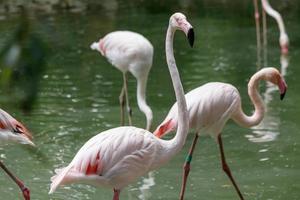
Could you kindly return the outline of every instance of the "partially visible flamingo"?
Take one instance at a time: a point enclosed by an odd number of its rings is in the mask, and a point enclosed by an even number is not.
[[[282,54],[286,54],[288,53],[289,39],[285,29],[285,26],[282,18],[279,12],[278,12],[272,8],[268,1],[269,0],[261,0],[263,8],[267,14],[274,18],[276,21],[277,22],[280,33],[279,42],[281,48],[281,52]]]
[[[59,185],[71,183],[83,183],[113,188],[114,192],[113,200],[119,200],[119,195],[121,190],[136,179],[148,172],[161,166],[166,163],[176,154],[181,150],[185,142],[188,132],[188,128],[187,111],[183,88],[180,79],[179,74],[177,69],[173,52],[173,39],[176,30],[182,30],[188,38],[192,47],[194,38],[194,33],[192,27],[183,14],[179,13],[175,13],[170,18],[166,38],[166,55],[168,66],[171,76],[178,106],[178,129],[175,137],[170,140],[163,140],[156,137],[150,132],[146,130],[134,127],[119,127],[105,131],[93,137],[83,145],[69,165],[62,169],[56,171],[57,174],[50,179],[52,181],[49,193],[53,193]]]
[[[268,0],[261,0],[263,11],[275,19],[278,25],[280,33],[279,42],[281,49],[281,53],[284,54],[288,54],[289,40],[288,36],[286,32],[284,23],[282,18],[279,12],[273,9],[269,3]],[[257,44],[258,48],[258,53],[260,50],[260,31],[259,18],[258,5],[257,0],[254,0],[255,15],[256,25]],[[263,27],[264,45],[266,45],[266,21],[265,16],[263,16],[264,18],[263,23]]]
[[[129,71],[137,80],[137,99],[138,105],[140,110],[145,114],[147,122],[146,129],[150,130],[151,125],[153,116],[151,108],[147,105],[146,98],[146,88],[147,84],[148,74],[151,68],[153,60],[153,47],[151,43],[143,36],[141,34],[129,31],[116,31],[108,34],[101,39],[97,42],[95,42],[91,45],[91,49],[99,51],[102,55],[106,57],[110,63],[122,72],[123,76],[123,86],[119,97],[121,110],[121,126],[125,125],[124,124],[124,105],[125,107],[124,96],[125,96],[128,114],[129,125],[132,125],[132,118],[131,120],[132,112],[129,103],[128,91],[127,86],[127,72]]]
[[[6,112],[4,110],[0,109],[0,143],[17,142],[17,143],[28,144],[34,146],[34,144],[32,141],[32,136],[31,134],[26,127],[19,122]],[[0,166],[8,175],[18,186],[22,192],[25,200],[30,200],[30,191],[24,184],[24,183],[9,171],[2,161],[0,161]]]
[[[248,85],[248,94],[255,108],[255,112],[250,116],[248,116],[242,111],[240,94],[236,88],[230,84],[218,82],[210,82],[191,91],[185,95],[189,117],[189,128],[194,129],[196,133],[194,140],[184,165],[183,180],[180,196],[181,200],[183,199],[184,195],[187,178],[190,170],[190,164],[192,159],[192,155],[199,135],[209,134],[211,136],[218,142],[220,150],[223,169],[230,179],[236,190],[241,200],[244,199],[237,185],[234,180],[230,170],[226,162],[222,142],[221,133],[224,126],[229,119],[233,119],[235,122],[244,127],[249,127],[259,124],[263,118],[265,110],[264,107],[263,102],[257,90],[260,81],[263,80],[278,85],[282,100],[284,96],[287,88],[286,83],[278,70],[274,68],[263,68],[252,76]],[[171,131],[176,129],[178,124],[177,103],[175,103],[172,107],[165,119],[157,128],[154,134],[159,138]]]

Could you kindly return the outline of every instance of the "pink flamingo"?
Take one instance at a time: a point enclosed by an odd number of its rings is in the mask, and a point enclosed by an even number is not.
[[[0,142],[6,143],[9,142],[15,142],[24,144],[28,144],[34,146],[34,144],[32,141],[32,136],[31,134],[26,127],[19,122],[6,112],[4,110],[0,109]],[[30,191],[24,184],[24,183],[9,171],[2,161],[0,161],[0,166],[8,175],[18,186],[22,192],[25,200],[30,200]]]
[[[134,32],[128,31],[116,31],[108,34],[97,42],[95,42],[91,45],[91,49],[99,51],[101,54],[107,58],[109,62],[123,73],[123,86],[119,98],[120,102],[121,114],[121,126],[125,125],[124,124],[124,97],[125,95],[127,109],[128,113],[128,117],[129,125],[132,125],[132,120],[131,118],[132,114],[129,102],[127,84],[127,71],[131,72],[133,76],[137,79],[137,99],[138,105],[140,110],[145,114],[147,122],[146,129],[150,130],[151,125],[153,116],[151,108],[147,105],[146,100],[146,89],[148,74],[151,68],[153,59],[153,46],[145,37],[140,34]]]
[[[288,53],[289,39],[285,29],[285,26],[282,18],[279,12],[278,12],[272,8],[268,1],[269,0],[261,0],[263,8],[267,14],[274,18],[276,21],[277,22],[280,33],[279,42],[281,48],[281,52],[282,54],[286,54]]]
[[[192,159],[192,155],[199,135],[209,134],[211,136],[218,142],[220,150],[223,169],[230,179],[234,186],[241,200],[244,199],[236,183],[226,162],[222,143],[221,132],[224,126],[229,119],[233,119],[235,122],[244,127],[250,127],[259,124],[263,118],[265,109],[264,108],[263,102],[257,90],[258,85],[260,80],[268,81],[274,84],[278,85],[282,100],[286,92],[287,86],[283,78],[277,69],[273,68],[263,68],[252,76],[248,85],[248,93],[255,108],[255,111],[252,116],[247,116],[243,111],[241,105],[241,99],[238,90],[230,84],[217,82],[208,83],[191,91],[185,95],[189,117],[189,127],[194,129],[196,133],[194,140],[184,165],[183,177],[183,181],[180,195],[180,199],[183,200],[187,178],[190,170],[190,164]],[[177,102],[172,107],[164,121],[159,125],[154,133],[157,137],[161,137],[171,131],[176,129],[178,124],[177,107]]]
[[[187,36],[192,47],[194,38],[194,33],[192,27],[183,14],[179,13],[175,13],[170,18],[166,38],[166,55],[168,66],[171,76],[178,106],[178,129],[175,137],[170,140],[163,140],[156,137],[150,132],[146,130],[130,126],[126,127],[119,127],[105,131],[93,137],[83,145],[69,165],[62,169],[56,171],[57,174],[50,179],[52,181],[49,193],[53,193],[59,185],[64,184],[80,182],[97,186],[105,186],[113,188],[114,192],[113,200],[118,200],[120,191],[129,184],[139,177],[150,171],[159,167],[166,163],[183,148],[188,131],[188,125],[186,104],[183,90],[176,64],[173,52],[173,39],[176,30],[182,30]]]
[[[280,33],[279,42],[281,49],[281,53],[284,54],[288,54],[289,40],[288,36],[286,32],[285,26],[282,18],[279,12],[273,9],[269,3],[268,0],[261,0],[261,1],[264,13],[265,12],[276,20]],[[255,16],[256,22],[256,26],[257,44],[259,50],[260,48],[260,35],[259,18],[258,5],[257,0],[254,0]],[[266,20],[264,15],[263,26],[264,40],[264,44],[266,47]]]

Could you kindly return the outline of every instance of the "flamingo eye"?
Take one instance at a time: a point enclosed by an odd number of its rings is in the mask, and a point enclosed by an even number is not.
[[[14,132],[17,133],[21,134],[22,132],[23,134],[23,129],[20,125],[16,125]]]

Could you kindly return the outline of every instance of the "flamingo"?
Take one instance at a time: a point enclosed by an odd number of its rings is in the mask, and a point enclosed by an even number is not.
[[[279,12],[273,9],[269,3],[268,0],[261,0],[263,11],[264,12],[265,12],[276,20],[280,33],[279,42],[281,49],[281,53],[284,54],[288,54],[289,40],[282,17]],[[255,15],[256,25],[257,45],[258,49],[260,49],[260,37],[259,18],[258,5],[257,0],[254,0]],[[266,47],[266,23],[265,14],[264,16],[263,25],[264,31],[263,29],[264,35],[264,44]]]
[[[145,129],[150,130],[151,125],[153,116],[151,108],[147,105],[146,98],[146,88],[147,84],[148,74],[151,68],[153,59],[153,47],[151,43],[143,36],[141,34],[129,31],[116,31],[108,34],[101,39],[97,42],[95,42],[91,45],[91,49],[99,51],[101,55],[106,57],[110,63],[122,72],[123,76],[123,86],[119,97],[121,113],[121,126],[125,125],[124,124],[124,105],[125,107],[124,97],[125,95],[127,109],[128,113],[128,117],[129,125],[132,126],[132,112],[129,103],[127,84],[128,79],[127,74],[128,70],[137,80],[137,100],[139,109],[145,114],[147,123]]]
[[[107,130],[93,137],[83,145],[69,165],[65,168],[56,170],[56,175],[51,178],[52,181],[49,193],[53,193],[59,185],[71,183],[84,183],[99,186],[104,186],[113,188],[114,193],[113,200],[119,200],[120,191],[129,184],[139,177],[152,170],[156,169],[166,163],[181,150],[185,142],[188,132],[188,125],[186,104],[183,89],[177,69],[173,52],[173,39],[176,30],[184,31],[192,47],[194,39],[193,28],[182,13],[175,13],[170,18],[166,38],[166,55],[168,66],[171,76],[178,106],[178,129],[175,137],[170,140],[163,140],[156,137],[149,131],[131,126],[119,127]]]
[[[28,144],[34,146],[34,144],[32,141],[32,136],[31,134],[25,126],[15,119],[9,114],[3,110],[1,108],[0,110],[0,142],[2,143],[15,142],[24,144]],[[22,192],[25,200],[30,200],[30,191],[19,178],[18,178],[6,167],[2,161],[0,161],[0,166],[8,175],[18,186]]]
[[[282,54],[286,54],[288,53],[289,39],[285,29],[285,26],[282,18],[279,12],[278,12],[272,8],[268,1],[269,0],[261,0],[263,8],[267,14],[274,18],[276,21],[277,22],[280,33],[279,42],[281,48],[281,52]]]
[[[267,81],[272,83],[278,85],[282,100],[284,96],[287,88],[287,86],[284,79],[276,68],[263,68],[252,76],[248,85],[248,93],[256,111],[251,116],[247,116],[243,111],[241,105],[241,98],[237,89],[233,85],[219,82],[211,82],[197,88],[189,92],[185,95],[189,117],[189,128],[193,128],[196,133],[191,147],[183,168],[183,180],[180,195],[180,199],[182,200],[184,196],[185,188],[188,175],[190,170],[190,166],[194,149],[198,139],[198,136],[208,134],[218,142],[221,155],[221,160],[223,169],[230,179],[236,190],[241,200],[244,199],[236,183],[226,162],[222,142],[221,133],[224,126],[229,119],[233,119],[235,122],[244,127],[250,127],[259,124],[263,119],[265,110],[264,107],[263,102],[257,90],[258,85],[261,80]],[[175,103],[164,120],[157,128],[154,133],[159,138],[177,128],[178,121],[177,110],[177,103]]]

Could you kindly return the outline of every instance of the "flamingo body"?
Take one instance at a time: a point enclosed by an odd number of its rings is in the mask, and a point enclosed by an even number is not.
[[[54,191],[58,185],[70,183],[86,183],[98,186],[110,187],[117,189],[121,189],[149,171],[158,167],[168,160],[161,161],[163,160],[157,159],[163,152],[164,140],[159,140],[151,133],[143,129],[132,127],[119,127],[105,131],[93,137],[83,145],[69,165],[65,168],[56,172],[60,173],[52,179],[51,189],[50,194]]]
[[[278,85],[281,94],[285,93],[287,87],[284,80],[276,68],[264,68],[251,77],[248,87],[248,92],[257,109],[253,116],[249,117],[244,114],[241,105],[241,99],[238,90],[231,84],[219,82],[210,82],[192,90],[185,95],[189,118],[189,128],[195,130],[198,135],[209,134],[215,138],[220,134],[227,121],[231,118],[240,125],[246,127],[256,126],[262,119],[264,115],[264,107],[261,99],[258,95],[256,89],[259,80],[264,79]],[[167,116],[154,132],[154,134],[160,137],[177,128],[177,103],[175,103],[170,110]]]
[[[279,42],[281,49],[281,53],[283,54],[287,54],[288,52],[289,43],[289,39],[285,28],[284,22],[280,13],[274,9],[272,7],[269,3],[268,0],[261,0],[262,6],[266,13],[275,19],[278,25],[279,31],[280,31]]]
[[[287,86],[283,78],[277,69],[273,68],[263,68],[252,76],[248,84],[248,93],[255,107],[255,111],[251,116],[247,116],[243,111],[241,105],[241,99],[238,90],[230,84],[217,82],[208,83],[191,91],[185,95],[185,97],[187,104],[189,127],[191,129],[195,129],[196,133],[194,140],[189,151],[188,157],[185,162],[184,167],[182,186],[180,194],[180,200],[183,200],[184,196],[187,179],[190,169],[191,160],[199,135],[209,134],[218,142],[220,150],[223,169],[230,179],[236,190],[241,200],[245,200],[236,183],[226,162],[221,136],[222,130],[225,124],[230,118],[240,125],[246,127],[250,127],[256,125],[261,122],[264,116],[264,106],[261,98],[257,90],[259,81],[264,80],[277,85],[280,91],[282,100],[284,96],[287,88]],[[164,121],[158,126],[154,133],[157,137],[161,137],[171,131],[177,128],[177,102],[172,107]]]
[[[124,72],[130,71],[136,78],[140,76],[147,76],[150,70],[152,65],[153,55],[153,46],[145,37],[140,34],[134,32],[128,31],[116,31],[108,34],[97,42],[92,44],[91,48],[99,51],[102,55],[106,57],[111,64],[121,71]]]
[[[18,143],[27,144],[34,146],[34,142],[33,144],[32,139],[33,138],[31,134],[25,126],[14,118],[4,110],[0,109],[0,143],[5,143],[14,142]]]
[[[3,110],[1,108],[0,111],[0,143],[7,143],[12,142],[24,144],[28,144],[34,146],[35,146],[33,142],[32,141],[32,136],[31,134],[25,126],[14,118],[9,114]],[[0,166],[6,173],[18,186],[22,192],[23,196],[25,200],[30,200],[30,191],[19,178],[18,178],[4,165],[2,161],[0,161]]]
[[[137,80],[137,100],[139,108],[145,115],[147,120],[147,130],[150,130],[151,125],[153,116],[151,108],[147,105],[146,100],[146,88],[148,76],[150,70],[152,66],[153,58],[153,47],[151,43],[143,36],[141,34],[129,31],[116,31],[108,34],[99,40],[99,42],[95,42],[91,45],[91,49],[99,51],[110,63],[118,69],[125,75],[129,71]],[[126,82],[128,78],[124,78],[124,81]],[[129,108],[128,98],[127,100],[128,106]],[[127,88],[125,92],[127,93]]]
[[[239,107],[240,105],[240,96],[238,91],[235,87],[230,84],[218,82],[211,82],[192,90],[185,95],[187,106],[189,118],[189,127],[194,129],[200,135],[211,134],[215,139],[217,136],[223,128],[226,122]],[[166,123],[169,122],[168,132],[174,130],[177,126],[177,103],[175,103],[170,110],[164,121],[161,124],[161,126]]]

